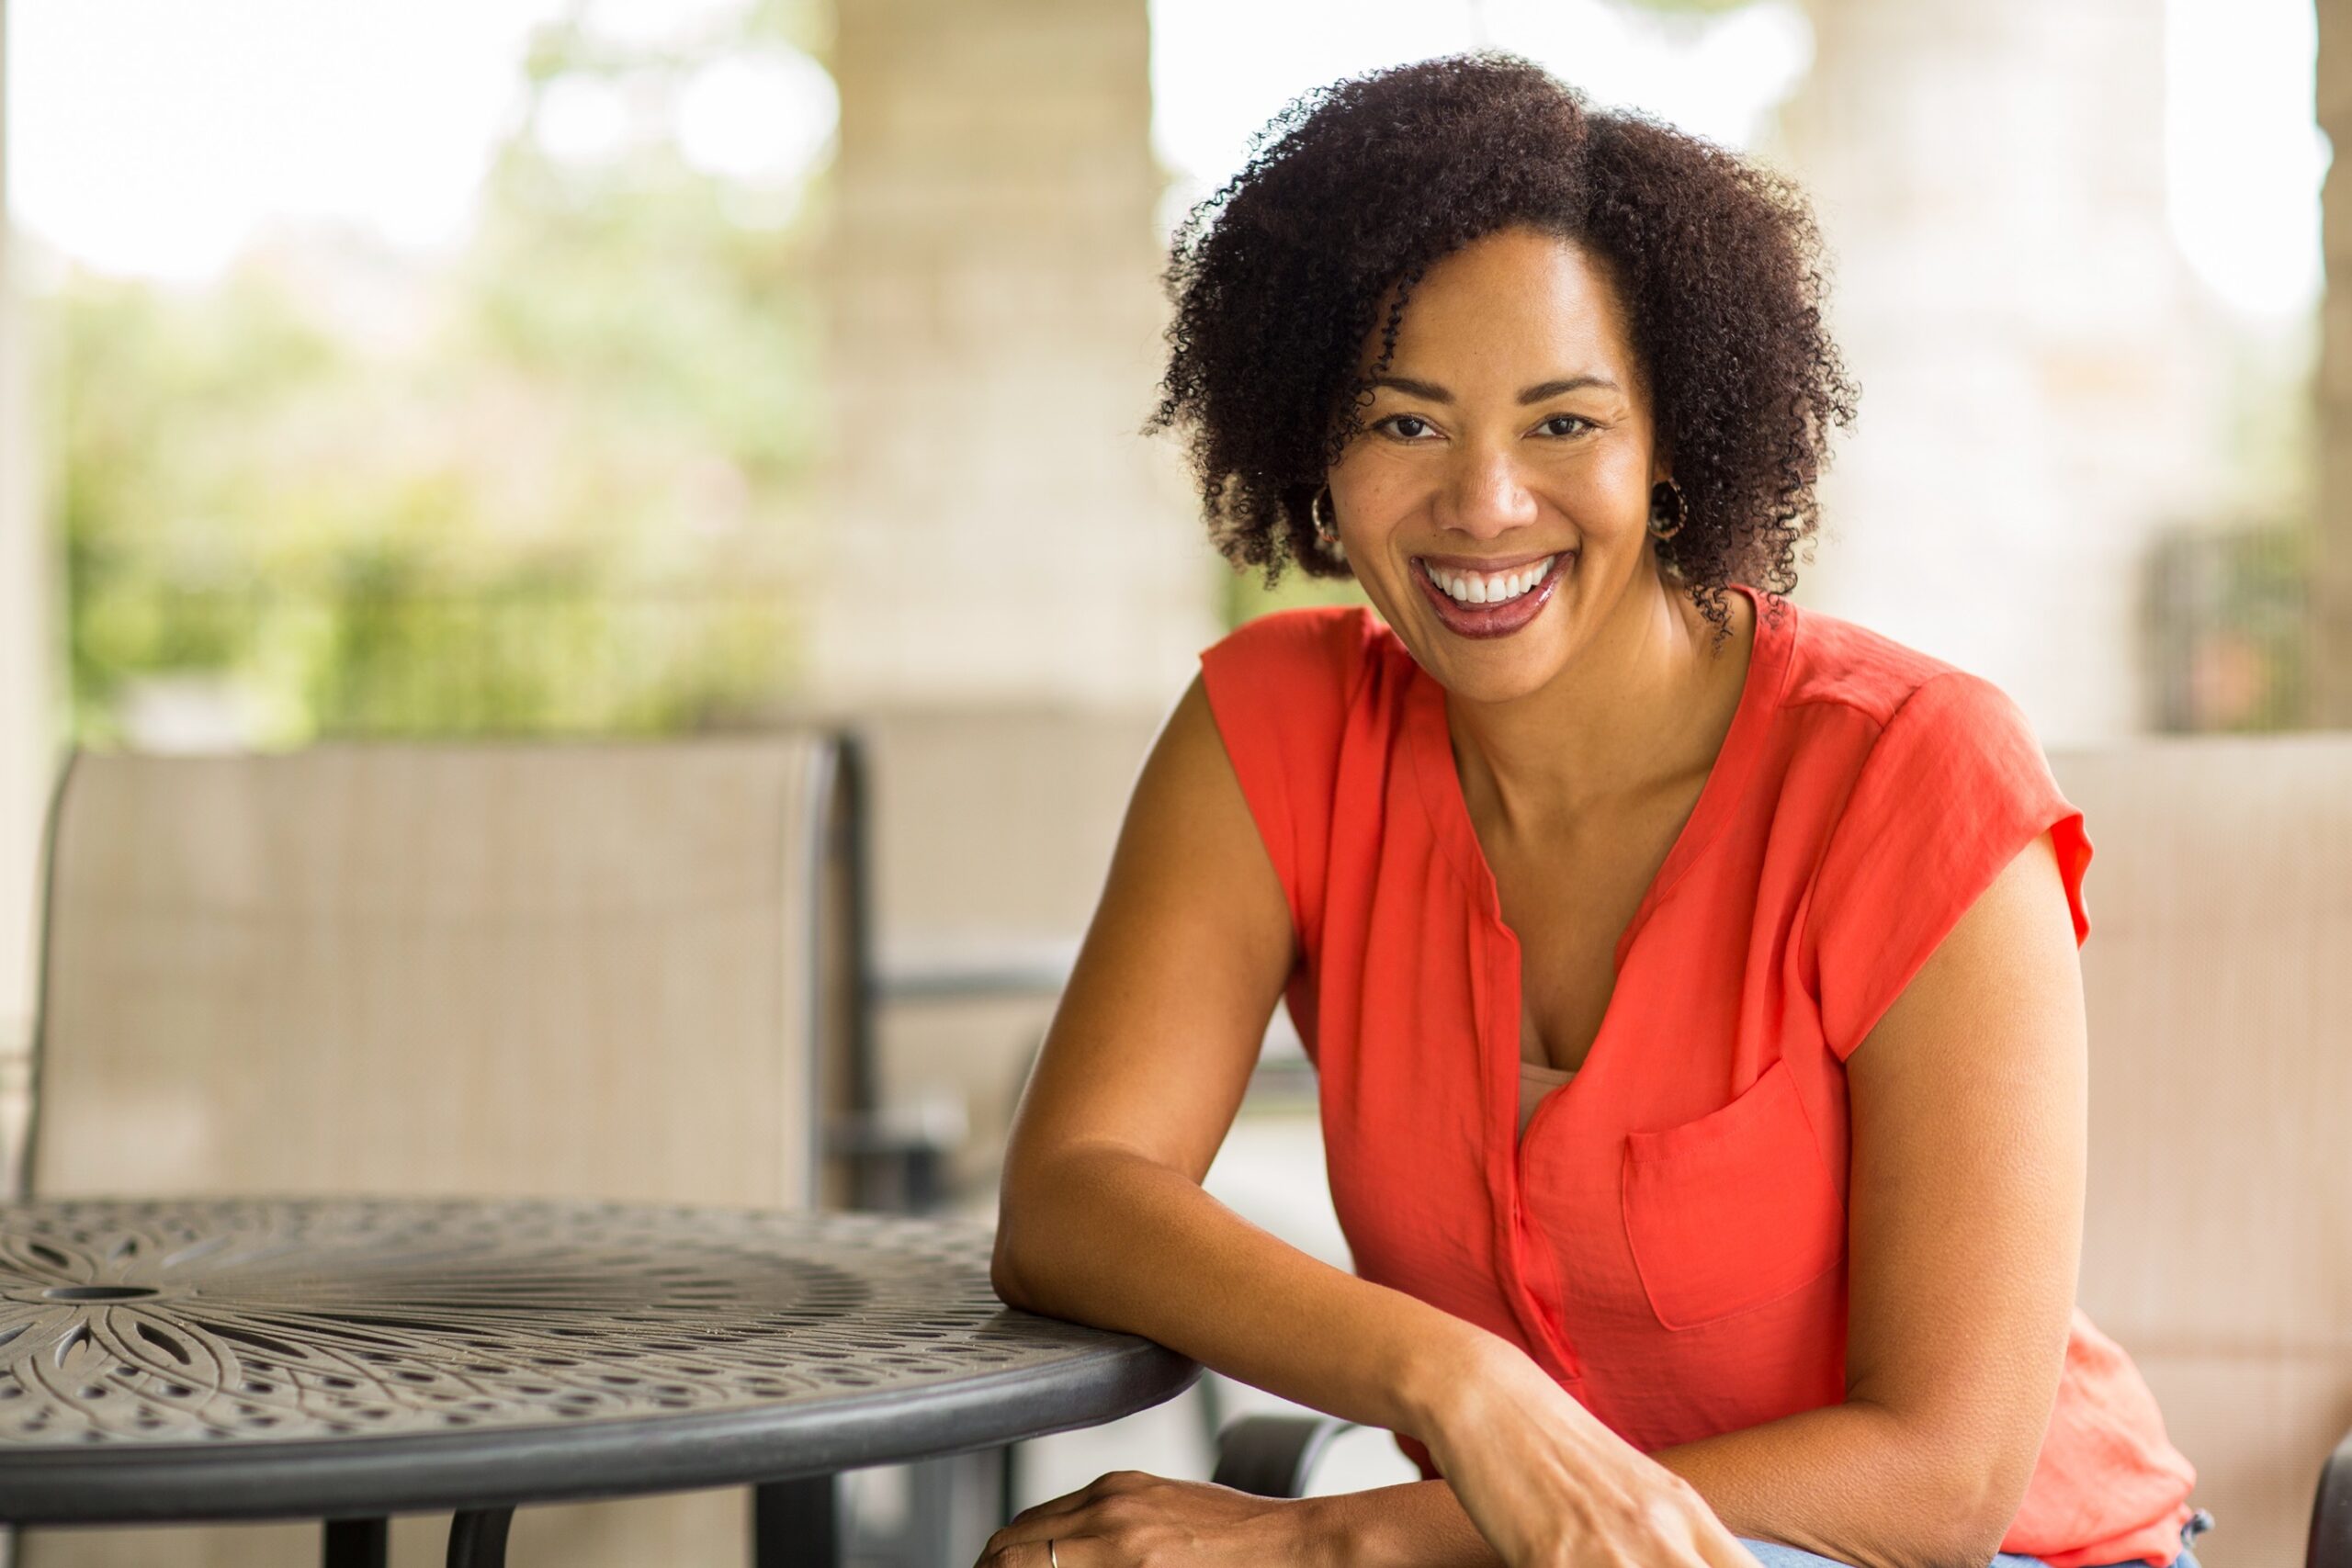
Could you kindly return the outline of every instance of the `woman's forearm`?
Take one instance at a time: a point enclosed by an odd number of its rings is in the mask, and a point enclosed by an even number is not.
[[[1650,1458],[1691,1483],[1736,1536],[1782,1541],[1859,1568],[1923,1568],[1990,1560],[2001,1533],[1924,1444],[1910,1440],[1888,1412],[1849,1402],[1651,1453]],[[1337,1568],[1498,1568],[1500,1560],[1464,1512],[1450,1485],[1442,1480],[1403,1483],[1312,1500],[1319,1515],[1317,1533],[1334,1542]]]
[[[1348,1420],[1427,1438],[1447,1384],[1508,1341],[1403,1292],[1362,1280],[1315,1258],[1238,1216],[1182,1173],[1125,1150],[1096,1146],[1066,1152],[1024,1172],[1007,1168],[1001,1198],[994,1283],[1008,1304],[1154,1339],[1238,1381]]]
[[[2017,1510],[2016,1497],[1989,1495],[1986,1477],[1973,1471],[1967,1445],[1920,1431],[1889,1410],[1866,1401],[1851,1400],[1649,1453],[1651,1459],[1690,1482],[1734,1534],[1782,1541],[1862,1568],[1934,1568],[1937,1564],[1988,1562]]]
[[[1317,1536],[1332,1544],[1327,1568],[1504,1568],[1502,1559],[1472,1522],[1448,1482],[1430,1479],[1309,1499],[1318,1517]]]
[[[1007,1169],[994,1282],[1010,1305],[1148,1337],[1224,1374],[1317,1410],[1421,1438],[1477,1430],[1527,1405],[1526,1377],[1543,1375],[1514,1344],[1415,1298],[1331,1268],[1238,1216],[1182,1173],[1119,1148],[1069,1152],[1018,1177]],[[1957,1474],[1949,1451],[1874,1405],[1850,1401],[1648,1455],[1691,1484],[1732,1534],[1781,1540],[1867,1568],[1919,1568],[1988,1558],[2001,1530]],[[1498,1568],[1500,1561],[1445,1480],[1410,1483],[1306,1500],[1316,1568]],[[1600,1425],[1573,1401],[1560,1401],[1567,1420]]]

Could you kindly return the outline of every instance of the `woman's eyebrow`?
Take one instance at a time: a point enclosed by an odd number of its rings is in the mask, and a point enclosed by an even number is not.
[[[1517,401],[1522,405],[1535,403],[1569,392],[1589,388],[1614,391],[1619,389],[1615,382],[1597,375],[1586,374],[1551,380],[1527,388],[1518,394]],[[1450,404],[1454,400],[1448,390],[1435,384],[1413,378],[1383,374],[1373,377],[1370,384],[1374,387],[1386,387],[1435,402]]]

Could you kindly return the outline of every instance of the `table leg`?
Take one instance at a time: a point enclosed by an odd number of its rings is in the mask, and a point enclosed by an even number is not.
[[[506,1543],[513,1513],[511,1506],[458,1513],[452,1520],[447,1560],[447,1568],[503,1568]]]
[[[325,1520],[322,1545],[322,1568],[386,1568],[388,1558],[388,1520],[381,1518],[351,1518]]]
[[[829,1474],[756,1485],[754,1493],[753,1562],[756,1568],[841,1568],[842,1554],[835,1475]]]

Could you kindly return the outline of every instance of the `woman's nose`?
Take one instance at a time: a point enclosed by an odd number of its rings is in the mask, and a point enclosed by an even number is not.
[[[1508,452],[1472,446],[1464,449],[1449,479],[1443,521],[1449,526],[1478,538],[1488,538],[1537,521],[1537,506],[1533,496],[1522,482]]]

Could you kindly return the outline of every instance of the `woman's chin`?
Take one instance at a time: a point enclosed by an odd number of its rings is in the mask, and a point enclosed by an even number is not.
[[[1508,643],[1467,644],[1441,635],[1441,640],[1422,667],[1455,697],[1482,705],[1507,704],[1543,689],[1556,671],[1557,661],[1548,637],[1513,637]]]

